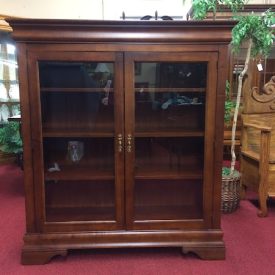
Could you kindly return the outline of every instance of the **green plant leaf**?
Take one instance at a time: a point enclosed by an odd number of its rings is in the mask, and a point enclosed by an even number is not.
[[[265,57],[269,55],[274,39],[274,31],[271,26],[275,21],[275,12],[267,11],[261,15],[255,15],[253,12],[249,15],[238,17],[239,21],[232,31],[232,44],[234,52],[238,52],[243,44],[249,39],[253,40],[252,41],[251,57],[261,56]]]
[[[17,153],[22,152],[22,140],[20,134],[20,126],[18,122],[10,122],[3,124],[1,128],[0,129],[0,150],[6,153]]]
[[[244,7],[244,4],[248,2],[248,0],[193,0],[193,11],[194,11],[193,15],[194,19],[199,20],[206,18],[207,14],[207,12],[213,12],[214,19],[219,6],[219,5],[223,5],[227,6],[235,13]]]

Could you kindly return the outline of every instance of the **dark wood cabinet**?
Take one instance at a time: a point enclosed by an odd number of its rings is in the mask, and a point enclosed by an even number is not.
[[[14,19],[9,21],[14,31],[13,36],[17,42],[23,127],[27,230],[22,251],[22,264],[46,263],[54,255],[66,255],[69,249],[117,247],[175,246],[182,247],[183,252],[193,252],[205,259],[225,259],[225,250],[220,223],[221,170],[223,145],[223,110],[228,48],[233,23],[223,22],[141,22],[38,20],[26,20]]]

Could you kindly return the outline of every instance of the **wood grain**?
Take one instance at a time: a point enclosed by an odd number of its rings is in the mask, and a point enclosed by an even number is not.
[[[101,248],[105,247],[172,246],[182,247],[184,253],[193,252],[203,259],[225,259],[225,250],[220,223],[221,181],[224,93],[228,59],[228,44],[231,39],[231,30],[235,22],[141,22],[8,19],[14,31],[13,36],[19,46],[19,70],[23,125],[27,230],[22,251],[22,264],[43,264],[56,255],[66,255],[69,249]],[[73,87],[40,85],[43,72],[39,70],[39,64],[44,62],[73,64],[78,63],[112,63],[114,68],[113,85],[110,91],[110,104],[104,106],[99,99],[96,111],[86,101],[87,96],[101,98],[105,93],[105,89],[73,85]],[[190,87],[181,81],[174,84],[164,75],[159,74],[160,81],[143,89],[148,101],[137,98],[141,94],[134,68],[137,62],[177,65],[204,64],[204,73]],[[157,95],[164,100],[170,93],[200,98],[201,103],[170,107],[166,110],[154,110],[150,96]],[[78,164],[68,163],[68,141],[81,141],[86,149]],[[49,172],[49,168],[57,161],[62,171]]]

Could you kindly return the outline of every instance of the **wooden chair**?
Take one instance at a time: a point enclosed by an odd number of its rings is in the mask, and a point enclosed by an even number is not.
[[[244,92],[244,107],[242,117],[243,126],[242,133],[241,166],[241,171],[242,175],[241,180],[243,197],[247,188],[258,192],[259,198],[259,210],[258,215],[262,217],[267,216],[267,197],[275,197],[275,76],[272,76],[269,82],[266,83],[262,91],[255,87],[248,89]]]

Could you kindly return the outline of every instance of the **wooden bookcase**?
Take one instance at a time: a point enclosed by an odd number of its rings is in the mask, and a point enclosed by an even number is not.
[[[8,21],[14,30],[13,37],[17,41],[24,141],[24,161],[26,200],[26,231],[22,253],[22,264],[36,264],[45,263],[55,255],[66,255],[69,249],[118,247],[175,246],[181,247],[184,253],[193,252],[204,259],[225,259],[225,250],[220,223],[221,172],[223,144],[223,112],[228,55],[228,48],[233,22],[147,22],[46,20],[14,19]]]

